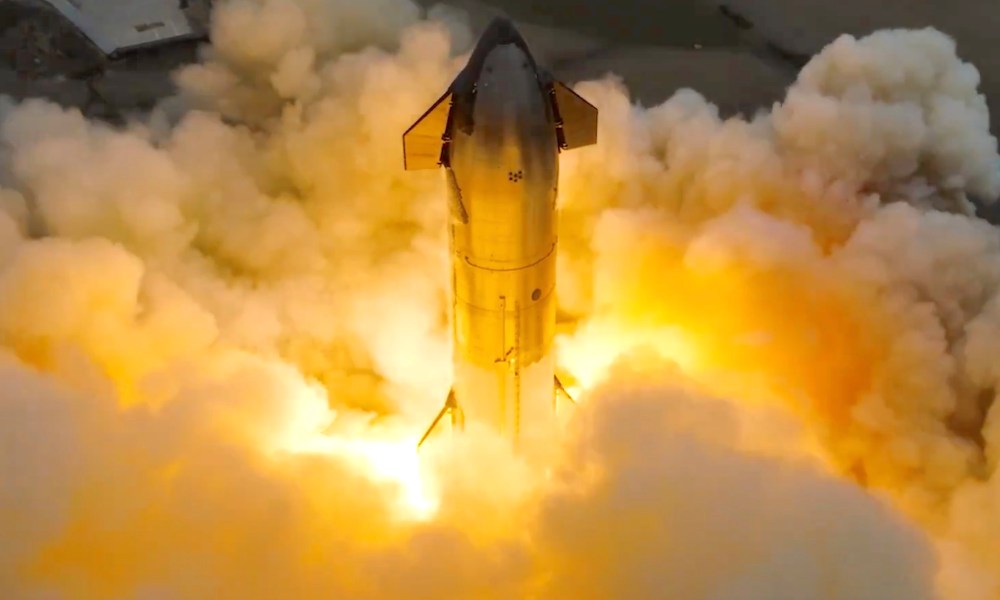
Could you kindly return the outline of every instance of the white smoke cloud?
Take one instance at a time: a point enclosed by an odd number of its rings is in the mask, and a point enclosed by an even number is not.
[[[1000,251],[995,229],[971,215],[969,199],[1000,194],[999,157],[974,68],[957,58],[953,41],[932,30],[838,39],[806,67],[783,103],[749,121],[728,119],[690,89],[649,110],[633,106],[620,84],[606,80],[577,87],[601,109],[601,144],[563,157],[560,302],[583,319],[576,334],[561,340],[563,364],[588,387],[554,464],[532,465],[513,458],[488,433],[454,441],[425,455],[440,496],[435,517],[414,523],[399,506],[411,481],[378,473],[398,468],[450,384],[445,207],[438,173],[403,173],[398,137],[450,81],[472,37],[459,12],[438,7],[426,21],[408,0],[229,0],[218,7],[203,62],[177,74],[182,93],[144,121],[113,129],[41,101],[0,102],[0,593],[4,598],[425,597],[648,598],[669,595],[705,598],[997,598],[1000,571],[994,502],[997,419],[992,410]],[[636,346],[675,361],[678,369],[628,352]]]
[[[932,29],[917,31],[881,31],[859,41],[848,35],[838,38],[805,67],[781,107],[774,111],[775,131],[785,152],[796,154],[795,159],[840,181],[917,205],[971,210],[966,193],[991,202],[1000,194],[1000,178],[996,164],[997,141],[989,132],[989,117],[985,98],[977,89],[980,79],[976,68],[957,59],[955,41]]]
[[[661,364],[650,375],[649,364],[640,369],[620,368],[595,392],[596,397],[576,425],[581,431],[571,448],[572,458],[564,467],[560,490],[543,501],[542,539],[555,574],[548,589],[552,597],[651,599],[665,593],[686,598],[820,598],[829,593],[846,598],[934,598],[930,580],[933,561],[924,537],[889,508],[856,488],[830,478],[818,465],[802,460],[781,460],[748,451],[762,421],[775,420],[773,415],[755,418],[726,402],[678,385]]]
[[[895,505],[937,537],[942,565],[937,586],[948,598],[994,598],[998,592],[990,523],[993,507],[975,498],[989,489],[993,464],[991,439],[993,306],[997,290],[997,233],[993,227],[971,216],[970,195],[992,200],[997,196],[997,155],[975,69],[956,58],[954,43],[938,32],[885,31],[860,40],[843,36],[812,60],[779,106],[749,122],[722,119],[696,93],[682,92],[663,105],[642,113],[621,103],[602,103],[616,130],[601,133],[614,157],[603,170],[600,150],[569,158],[566,210],[572,223],[585,228],[574,239],[594,241],[569,247],[576,261],[565,273],[598,323],[563,345],[582,344],[611,356],[636,342],[661,347],[707,384],[748,401],[785,404],[802,417],[836,470],[891,498]],[[612,211],[595,211],[585,189],[596,189]],[[622,126],[619,120],[642,125],[643,134]],[[596,101],[606,92],[583,86]],[[591,332],[632,331],[629,336],[597,334]]]

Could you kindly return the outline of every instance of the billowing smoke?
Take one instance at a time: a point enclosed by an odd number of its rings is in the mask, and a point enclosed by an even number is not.
[[[580,401],[551,464],[525,464],[485,431],[436,444],[417,459],[412,446],[448,390],[450,370],[445,204],[440,174],[402,172],[399,135],[442,92],[473,38],[460,13],[439,7],[426,17],[407,0],[229,0],[218,5],[203,62],[177,73],[182,94],[124,127],[112,128],[42,101],[0,101],[0,593],[3,598],[509,598],[922,599],[1000,599],[1000,477],[995,477],[1000,430],[991,408],[1000,375],[1000,238],[969,201],[1000,195],[1000,162],[975,68],[959,60],[953,41],[934,31],[893,31],[834,41],[805,68],[783,102],[752,119],[722,119],[711,104],[690,89],[649,110],[634,105],[614,79],[577,86],[601,111],[601,145],[563,156],[560,303],[579,323],[560,340],[560,363],[576,382]]]

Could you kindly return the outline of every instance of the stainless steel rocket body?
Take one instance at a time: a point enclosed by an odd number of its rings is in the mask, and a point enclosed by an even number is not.
[[[444,407],[429,429],[424,440],[448,412],[454,424],[461,424],[465,418],[488,424],[516,442],[549,434],[554,423],[555,397],[559,385],[554,372],[553,343],[556,324],[557,189],[560,151],[596,143],[597,110],[537,66],[523,39],[509,20],[497,19],[487,28],[466,65],[446,93],[403,136],[406,169],[444,168],[448,189],[454,349],[454,385]]]
[[[456,128],[452,136],[446,173],[451,205],[450,240],[452,259],[455,389],[456,397],[467,418],[480,418],[517,440],[529,424],[543,424],[552,412],[555,389],[552,352],[556,313],[555,294],[556,283],[558,148],[553,111],[531,61],[517,45],[501,45],[487,56],[477,83],[473,117],[474,127],[468,134]]]

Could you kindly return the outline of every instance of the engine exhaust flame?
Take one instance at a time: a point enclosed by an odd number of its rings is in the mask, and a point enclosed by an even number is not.
[[[369,473],[377,481],[383,481],[399,488],[398,494],[399,509],[405,517],[421,520],[431,519],[438,508],[438,501],[423,474],[418,454],[414,450],[417,440],[409,436],[399,439],[376,439],[318,435],[291,446],[288,450],[298,453],[332,456],[356,464],[358,469]]]

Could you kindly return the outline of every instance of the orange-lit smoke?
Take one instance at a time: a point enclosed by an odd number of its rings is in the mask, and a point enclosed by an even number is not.
[[[972,215],[969,195],[992,199],[1000,193],[998,159],[975,69],[958,59],[952,41],[935,31],[897,31],[835,41],[805,68],[784,102],[751,120],[720,120],[713,106],[689,89],[652,109],[636,107],[611,79],[577,87],[601,109],[601,145],[563,157],[560,302],[579,324],[559,340],[560,364],[575,379],[580,402],[550,464],[529,464],[473,423],[468,435],[437,442],[418,458],[411,449],[450,386],[445,209],[439,174],[402,172],[399,135],[451,80],[472,37],[460,12],[437,7],[426,20],[408,0],[230,0],[218,4],[204,60],[177,73],[181,94],[123,128],[111,128],[44,102],[0,102],[0,592],[2,598],[471,598],[596,599],[697,598],[1000,599],[995,416],[991,416],[1000,310],[1000,243],[993,228]]]

